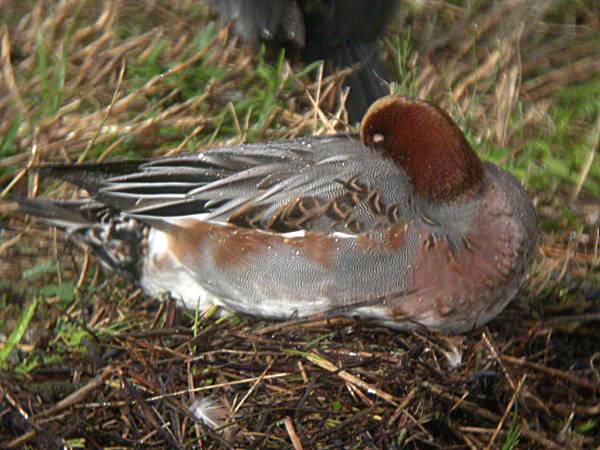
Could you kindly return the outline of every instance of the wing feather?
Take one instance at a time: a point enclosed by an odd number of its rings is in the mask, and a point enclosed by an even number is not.
[[[374,209],[369,200],[375,197],[373,192],[357,190],[357,179],[364,175],[367,179],[366,184],[375,184],[375,174],[398,176],[393,164],[383,158],[366,151],[358,141],[347,136],[333,137],[300,139],[283,143],[272,143],[223,147],[188,156],[178,156],[136,163],[124,162],[126,170],[115,163],[75,166],[68,172],[64,167],[44,169],[47,173],[61,177],[89,190],[94,199],[127,215],[156,224],[161,221],[168,223],[183,217],[207,220],[218,223],[229,223],[270,231],[293,231],[300,230],[348,232],[348,219],[331,212],[343,204],[354,209],[363,230],[381,222],[376,216],[385,213],[385,199],[379,200]]]

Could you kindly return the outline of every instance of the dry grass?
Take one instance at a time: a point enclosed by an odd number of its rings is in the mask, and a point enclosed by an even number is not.
[[[599,226],[600,169],[597,159],[600,112],[600,69],[599,8],[594,1],[513,0],[469,2],[405,1],[390,34],[400,37],[381,46],[386,59],[398,69],[398,91],[441,102],[465,129],[482,155],[512,170],[526,183],[536,203],[544,235],[539,259],[520,298],[486,328],[457,338],[427,332],[399,333],[369,323],[340,321],[281,325],[232,316],[217,320],[176,310],[170,302],[160,304],[101,272],[91,257],[55,231],[10,215],[11,203],[0,203],[1,331],[6,334],[0,345],[0,447],[51,447],[350,448],[590,448],[600,445],[599,294]],[[324,105],[329,92],[339,96],[337,79],[315,80],[281,60],[269,66],[225,31],[210,26],[211,15],[199,2],[109,1],[5,2],[0,7],[10,12],[0,33],[0,186],[3,197],[16,194],[74,195],[72,188],[40,180],[26,169],[40,162],[100,160],[112,157],[145,157],[198,149],[217,142],[241,142],[349,129],[343,110],[326,113]],[[193,419],[188,406],[209,396],[224,409],[224,426],[216,431]]]

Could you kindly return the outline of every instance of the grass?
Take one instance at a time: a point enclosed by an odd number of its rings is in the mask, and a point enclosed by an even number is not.
[[[484,448],[497,430],[495,444],[502,448],[591,448],[600,444],[597,355],[600,270],[598,216],[600,180],[596,138],[600,129],[600,45],[597,4],[584,0],[481,2],[405,2],[380,50],[396,78],[393,90],[439,103],[453,115],[481,156],[515,173],[526,185],[536,206],[543,232],[539,258],[520,297],[490,326],[458,338],[429,333],[401,333],[364,323],[311,324],[280,329],[235,315],[218,318],[178,310],[170,303],[158,303],[101,270],[93,258],[64,236],[13,214],[9,202],[0,205],[0,286],[1,302],[0,446],[95,446],[208,447],[227,446],[273,448],[289,447],[294,431],[306,447]],[[290,66],[282,52],[271,60],[247,50],[236,38],[218,27],[203,4],[190,0],[173,3],[68,0],[63,2],[10,2],[0,30],[0,188],[3,195],[74,196],[73,188],[42,180],[25,170],[30,164],[114,158],[140,158],[191,151],[215,144],[248,142],[351,130],[342,110],[325,111],[326,92],[337,92],[336,78],[320,79],[318,63],[307,67]],[[186,406],[204,394],[212,394],[234,416],[219,434],[191,420]],[[460,366],[453,368],[446,355],[453,351],[462,355]],[[517,380],[528,375],[511,408]]]
[[[542,132],[531,137],[523,148],[525,159],[541,162],[529,174],[532,178],[529,183],[543,190],[569,189],[576,185],[580,171],[584,164],[589,153],[594,151],[590,126],[600,113],[600,78],[572,87],[567,87],[558,91],[555,97],[555,103],[548,112]],[[596,197],[600,196],[600,164],[594,164],[585,180],[584,187],[586,192]]]
[[[13,351],[15,347],[21,340],[34,316],[37,305],[37,299],[36,299],[24,308],[21,315],[12,332],[6,341],[5,345],[0,352],[0,365],[6,367],[6,363],[9,356]]]
[[[521,434],[518,425],[517,421],[518,415],[513,413],[513,418],[509,429],[505,438],[505,440],[502,446],[502,450],[512,450],[518,448],[520,441],[520,436]]]

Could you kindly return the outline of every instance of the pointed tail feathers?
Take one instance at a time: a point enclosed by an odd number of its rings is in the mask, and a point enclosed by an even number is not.
[[[58,201],[20,197],[15,199],[19,206],[21,212],[35,217],[47,223],[62,229],[70,233],[76,232],[80,230],[97,226],[94,222],[82,214],[82,211],[90,202],[86,200],[80,201]]]
[[[143,164],[148,161],[141,160],[139,161],[117,161],[102,163],[66,164],[51,164],[38,166],[33,168],[41,175],[54,177],[71,183],[78,187],[85,189],[92,195],[96,194],[104,180],[121,175],[125,175],[134,172]]]
[[[78,241],[86,245],[97,255],[106,268],[134,281],[139,281],[141,262],[144,255],[146,226],[140,222],[117,213],[90,199],[75,201],[63,201],[23,198],[17,198],[16,200],[22,212],[33,216],[47,223],[62,229]]]

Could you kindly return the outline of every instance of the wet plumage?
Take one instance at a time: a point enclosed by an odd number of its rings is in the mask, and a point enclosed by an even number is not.
[[[492,164],[481,163],[449,116],[427,103],[392,97],[373,106],[362,125],[362,141],[351,135],[317,137],[210,149],[197,154],[137,162],[45,166],[40,173],[59,177],[89,191],[92,197],[77,201],[23,200],[22,209],[64,229],[93,248],[106,266],[138,282],[150,296],[170,295],[189,308],[206,308],[213,303],[256,316],[283,319],[327,312],[375,318],[385,324],[404,329],[420,326],[462,332],[492,319],[514,296],[536,246],[537,232],[532,204],[518,181]]]

